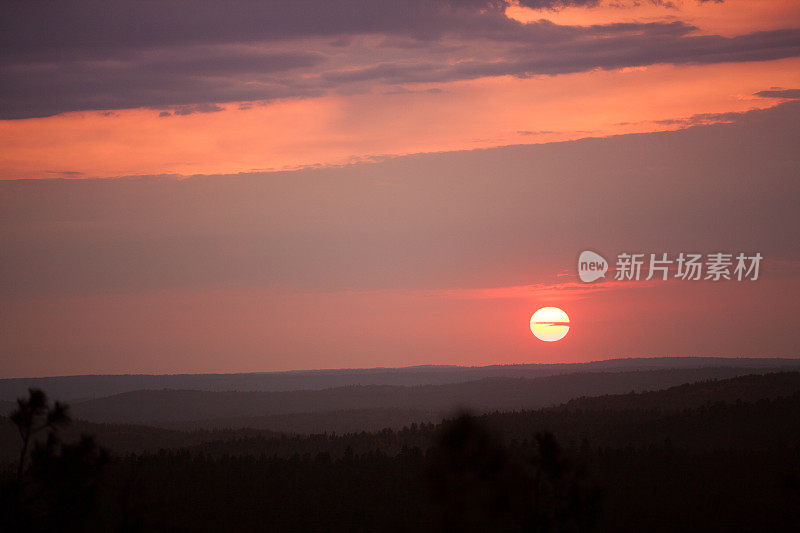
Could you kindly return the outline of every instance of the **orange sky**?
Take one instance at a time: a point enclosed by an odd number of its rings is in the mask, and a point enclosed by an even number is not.
[[[781,300],[780,293],[800,291],[798,279],[776,281],[768,278],[765,282],[731,286],[707,283],[667,282],[663,284],[631,283],[624,289],[591,292],[582,297],[543,297],[535,292],[519,297],[477,298],[470,294],[387,291],[308,293],[287,293],[250,288],[189,291],[176,290],[35,299],[12,303],[13,313],[3,311],[3,327],[15,331],[7,339],[7,349],[30,354],[28,360],[9,361],[4,367],[5,376],[59,375],[81,373],[160,373],[252,371],[445,364],[472,365],[577,362],[632,356],[797,356],[800,343],[787,337],[793,319],[800,311],[798,302]],[[551,344],[535,340],[527,326],[532,312],[543,305],[559,305],[569,314],[572,326],[565,339]],[[783,316],[773,316],[777,308]]]
[[[64,11],[14,3],[0,25],[0,118],[0,298],[0,377],[88,373],[261,371],[318,368],[579,361],[647,355],[799,355],[800,246],[796,240],[800,121],[800,1],[516,0],[512,1],[374,0],[350,12],[331,3],[203,3],[188,14],[177,4],[114,3],[101,13],[79,3]],[[602,252],[761,252],[766,259],[763,279],[750,283],[679,282],[582,285],[575,279],[575,258],[585,248]],[[563,341],[541,344],[527,328],[532,311],[549,304],[565,308],[573,325]]]
[[[244,111],[240,101],[220,105],[225,111],[164,117],[156,109],[135,109],[71,112],[45,118],[0,121],[0,178],[101,177],[152,174],[194,175],[288,169],[312,165],[328,165],[399,154],[471,149],[514,144],[536,143],[675,128],[655,121],[688,118],[698,114],[736,112],[775,105],[780,100],[759,98],[752,94],[773,87],[800,88],[800,57],[769,61],[691,65],[657,65],[526,78],[506,76],[437,83],[362,86],[352,93],[339,92],[321,96],[250,103]],[[757,2],[730,0],[723,3],[686,1],[671,9],[645,3],[637,7],[568,8],[557,11],[509,7],[506,14],[520,20],[548,19],[556,23],[585,25],[627,21],[682,21],[699,26],[698,33],[731,35],[800,25],[800,3],[774,0]]]
[[[669,8],[654,2],[623,0],[615,2],[600,2],[598,7],[590,9],[583,7],[568,7],[555,10],[535,10],[516,5],[507,9],[508,16],[525,22],[545,18],[559,24],[571,24],[586,25],[618,22],[680,20],[696,26],[699,32],[709,34],[734,35],[750,31],[789,27],[797,23],[798,11],[798,3],[794,0],[726,0],[722,2],[709,1],[704,3],[688,0],[680,0],[671,2],[675,7]]]

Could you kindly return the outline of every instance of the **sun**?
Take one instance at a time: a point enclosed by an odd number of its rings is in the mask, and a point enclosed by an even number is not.
[[[562,309],[555,307],[544,307],[537,310],[532,316],[530,320],[530,328],[532,332],[538,339],[548,342],[554,342],[560,340],[565,337],[569,330],[569,317]]]

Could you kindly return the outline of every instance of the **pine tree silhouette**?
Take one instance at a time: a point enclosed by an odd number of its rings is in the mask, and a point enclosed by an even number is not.
[[[18,398],[17,407],[10,415],[10,419],[17,428],[22,441],[16,480],[21,483],[24,473],[27,456],[32,438],[43,430],[47,430],[53,435],[60,427],[70,423],[70,417],[68,411],[68,406],[57,401],[50,407],[48,398],[42,390],[30,388],[28,398]]]
[[[37,389],[29,389],[28,397],[18,399],[16,408],[10,415],[11,422],[17,427],[21,440],[21,445],[16,480],[3,488],[7,494],[3,498],[10,530],[41,531],[78,531],[82,529],[83,520],[94,510],[100,472],[108,460],[108,453],[97,445],[92,436],[84,435],[75,443],[63,443],[57,432],[71,421],[68,406],[59,402],[50,403],[45,393]],[[40,440],[35,437],[46,431],[46,439]]]

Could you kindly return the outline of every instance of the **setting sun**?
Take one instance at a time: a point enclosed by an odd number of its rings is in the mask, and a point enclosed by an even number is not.
[[[530,329],[537,338],[543,341],[550,342],[558,341],[565,337],[569,330],[569,317],[562,309],[555,307],[544,307],[536,311],[532,316],[530,322]]]

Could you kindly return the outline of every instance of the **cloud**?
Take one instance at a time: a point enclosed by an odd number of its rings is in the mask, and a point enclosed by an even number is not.
[[[183,116],[198,113],[212,113],[224,111],[224,108],[215,104],[204,103],[200,104],[177,106],[171,113],[178,116]]]
[[[477,288],[547,283],[576,260],[576,254],[590,246],[606,254],[615,250],[664,252],[733,250],[762,253],[767,259],[800,260],[800,243],[790,229],[800,225],[796,202],[800,186],[793,173],[800,161],[796,143],[800,121],[800,102],[788,102],[771,109],[739,115],[733,123],[697,127],[686,130],[537,145],[399,157],[379,162],[298,171],[198,177],[180,180],[163,178],[0,181],[0,248],[0,293],[5,297],[68,293],[89,294],[149,290],[221,287],[276,287],[296,291]]]
[[[723,113],[704,113],[692,115],[691,117],[685,118],[655,120],[654,123],[662,125],[673,125],[686,126],[705,125],[721,123],[731,123],[741,118],[744,113],[730,112]]]
[[[734,37],[686,35],[693,30],[680,22],[668,24],[618,24],[580,29],[581,38],[576,35],[565,37],[576,28],[556,27],[564,32],[550,43],[545,38],[535,46],[517,48],[509,51],[502,60],[466,60],[458,62],[383,63],[360,69],[352,69],[327,72],[321,76],[331,85],[342,83],[376,80],[387,83],[442,82],[493,76],[509,76],[524,77],[572,73],[596,69],[615,69],[661,63],[684,64],[707,64],[723,62],[761,61],[800,55],[800,29],[756,33]],[[533,23],[547,32],[557,29],[550,22]]]
[[[48,171],[47,173],[61,176],[66,177],[74,178],[79,177],[83,175],[83,173],[79,171],[75,171],[63,170],[61,171]]]
[[[71,111],[146,107],[159,109],[320,95],[332,91],[362,91],[417,83],[430,84],[484,77],[554,75],[600,69],[616,69],[661,63],[690,64],[770,60],[800,56],[800,28],[756,32],[731,37],[698,34],[695,27],[682,22],[623,23],[583,26],[553,24],[545,20],[524,23],[505,17],[505,0],[440,0],[312,2],[138,2],[117,0],[112,2],[14,3],[6,5],[0,24],[0,62],[4,83],[0,87],[0,119],[39,117]],[[596,2],[573,0],[529,0],[525,4],[550,9],[571,5],[594,6]]]
[[[519,4],[520,6],[532,9],[549,9],[553,10],[560,9],[567,7],[596,7],[601,2],[598,0],[519,0]]]
[[[754,93],[755,97],[756,96],[767,98],[792,99],[800,99],[800,89],[774,89],[770,90],[765,90]]]
[[[0,118],[10,119],[52,115],[60,112],[93,109],[116,109],[138,107],[176,107],[180,115],[187,109],[193,112],[213,108],[214,103],[299,96],[312,96],[320,92],[298,86],[288,87],[279,77],[294,69],[313,66],[323,61],[320,55],[307,52],[271,53],[249,49],[221,50],[204,46],[178,49],[131,52],[127,58],[113,61],[83,61],[11,63],[5,67],[5,82],[0,89]],[[55,96],[42,99],[43,94]]]

